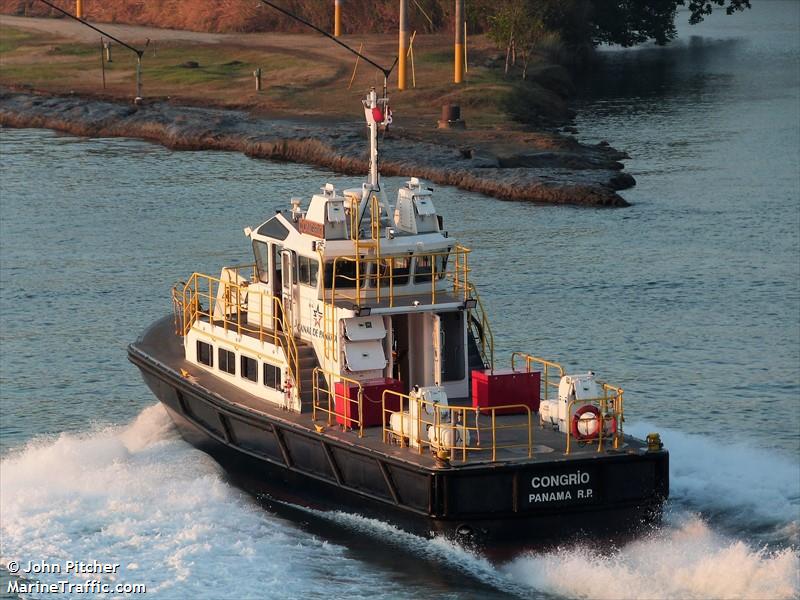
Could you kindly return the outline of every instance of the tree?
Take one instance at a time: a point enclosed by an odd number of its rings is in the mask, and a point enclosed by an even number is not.
[[[650,41],[663,45],[674,39],[676,35],[675,21],[678,7],[687,6],[689,10],[689,22],[693,24],[699,23],[717,7],[724,7],[728,15],[750,8],[750,0],[500,0],[475,0],[474,14],[479,16],[498,46],[506,48],[508,54],[512,57],[524,32],[551,32],[557,35],[573,54],[587,47],[602,44],[616,44],[627,47]]]
[[[678,7],[687,5],[686,0],[589,0],[592,7],[591,17],[592,33],[592,44],[616,44],[627,47],[653,40],[656,44],[663,45],[674,39],[676,35],[675,20]],[[750,7],[750,0],[688,0],[689,22],[695,24],[701,22],[705,16],[711,14],[714,6],[726,6],[726,11],[729,15]]]

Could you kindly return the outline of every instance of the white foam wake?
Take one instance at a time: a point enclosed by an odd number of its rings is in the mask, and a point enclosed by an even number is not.
[[[148,598],[302,598],[319,592],[321,581],[336,581],[342,571],[354,576],[347,593],[354,598],[373,597],[380,578],[346,555],[346,549],[320,540],[267,513],[222,479],[218,466],[204,454],[191,448],[177,437],[163,408],[159,404],[144,410],[130,426],[109,428],[78,436],[63,434],[54,439],[35,440],[0,461],[1,563],[79,560],[121,564],[119,574],[102,576],[106,582],[146,584]],[[87,577],[66,577],[54,574],[36,577],[45,583],[62,580],[85,581]]]
[[[338,511],[326,512],[304,507],[294,507],[313,514],[318,517],[332,521],[360,534],[365,534],[402,549],[419,559],[445,565],[454,570],[460,571],[483,583],[510,594],[524,597],[528,596],[525,589],[517,584],[505,574],[497,570],[491,561],[477,552],[464,547],[454,541],[442,536],[426,538],[415,535],[386,522],[356,514]]]
[[[724,525],[726,529],[741,532],[748,531],[752,534],[760,530],[766,539],[796,545],[800,542],[798,535],[800,528],[800,467],[797,462],[777,452],[770,452],[740,443],[735,445],[716,442],[708,437],[686,433],[642,423],[627,428],[631,434],[644,438],[649,431],[660,431],[663,440],[670,453],[670,495],[673,502],[687,509],[699,511],[713,522]]]
[[[800,556],[791,549],[770,552],[752,549],[742,541],[729,540],[715,533],[700,518],[691,518],[678,526],[669,528],[632,543],[613,553],[603,554],[581,545],[538,555],[532,554],[519,557],[503,568],[513,579],[541,591],[568,597],[617,600],[630,598],[667,599],[766,599],[773,600],[796,598],[800,590]]]

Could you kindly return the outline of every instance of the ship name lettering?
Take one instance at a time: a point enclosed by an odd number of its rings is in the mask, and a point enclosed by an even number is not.
[[[589,483],[590,479],[589,473],[578,471],[574,473],[567,473],[556,475],[552,475],[534,476],[531,481],[532,488],[543,488],[556,486],[577,485],[585,484]]]

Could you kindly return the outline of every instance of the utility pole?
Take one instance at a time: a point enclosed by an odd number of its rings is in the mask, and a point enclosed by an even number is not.
[[[454,83],[458,84],[463,82],[464,62],[464,0],[455,0],[455,25],[454,70]]]
[[[342,0],[335,0],[334,7],[334,37],[340,37],[341,33],[341,4]]]
[[[398,62],[398,90],[406,90],[406,76],[407,72],[406,65],[406,61],[408,50],[408,41],[409,37],[407,21],[408,5],[408,0],[400,0],[399,17],[399,39]]]

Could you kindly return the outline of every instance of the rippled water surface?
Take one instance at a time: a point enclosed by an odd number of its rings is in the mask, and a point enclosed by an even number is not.
[[[523,555],[499,564],[442,540],[423,540],[358,515],[268,511],[229,484],[213,460],[181,442],[125,357],[125,348],[147,324],[170,310],[168,287],[195,270],[210,272],[248,258],[242,227],[257,225],[294,196],[308,196],[327,180],[341,186],[354,180],[302,166],[250,160],[238,154],[173,152],[144,142],[120,139],[83,140],[38,130],[0,131],[0,402],[2,560],[94,559],[122,564],[121,581],[148,584],[148,598],[283,598],[538,597],[790,598],[799,594],[800,476],[800,62],[800,3],[762,1],[750,14],[729,18],[717,14],[698,28],[681,27],[681,41],[669,48],[605,52],[578,101],[580,139],[607,140],[633,157],[625,164],[639,185],[625,194],[634,207],[622,210],[593,210],[508,203],[446,188],[436,189],[435,202],[451,235],[473,249],[474,275],[493,322],[499,357],[519,349],[555,358],[574,371],[590,369],[625,388],[628,430],[640,435],[658,429],[672,453],[671,498],[665,526],[616,550],[597,551],[590,543]],[[3,593],[9,576],[0,570]]]

